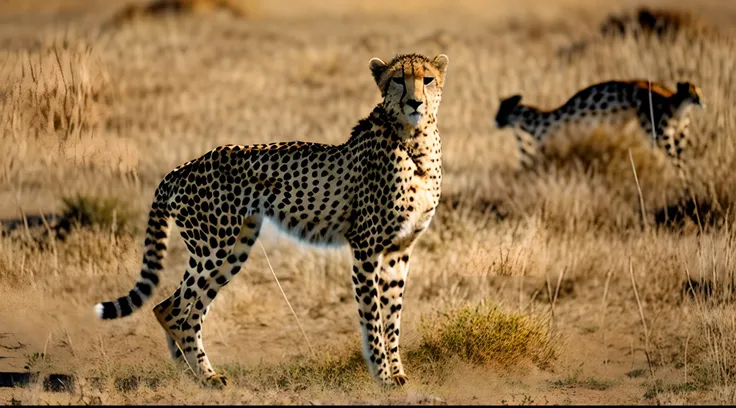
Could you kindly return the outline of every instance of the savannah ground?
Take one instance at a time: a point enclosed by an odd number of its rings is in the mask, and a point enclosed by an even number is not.
[[[726,0],[677,1],[677,8],[696,11],[718,35],[685,28],[676,39],[602,38],[598,26],[612,13],[633,12],[639,2],[598,0],[517,1],[243,1],[242,14],[204,10],[110,22],[127,3],[107,0],[10,0],[0,4],[0,114],[0,220],[84,209],[87,223],[56,240],[42,236],[55,225],[18,228],[0,239],[0,372],[71,373],[77,380],[68,392],[45,392],[42,384],[0,389],[0,401],[6,404],[267,403],[382,403],[575,404],[736,403],[736,333],[733,274],[736,269],[736,165],[734,68],[736,47],[729,30],[736,20],[736,3]],[[182,241],[174,234],[159,288],[150,302],[128,319],[102,322],[93,317],[93,304],[127,293],[139,273],[145,220],[156,184],[170,169],[219,145],[301,140],[340,144],[380,98],[367,67],[371,57],[387,59],[400,52],[449,55],[450,63],[439,120],[444,156],[443,201],[432,224],[415,249],[404,307],[401,349],[410,383],[404,388],[384,392],[372,383],[358,354],[357,318],[349,276],[348,249],[309,248],[267,227],[260,242],[303,328],[302,332],[276,284],[264,252],[258,244],[241,274],[220,293],[207,318],[204,343],[215,368],[226,372],[235,384],[224,391],[204,388],[170,363],[163,334],[149,309],[175,290],[187,259]],[[676,224],[659,222],[679,193],[674,172],[660,152],[653,152],[642,135],[632,132],[569,133],[554,140],[548,159],[536,173],[520,171],[512,132],[494,130],[493,119],[499,98],[522,92],[525,102],[552,108],[582,87],[600,80],[646,78],[670,84],[687,79],[701,86],[707,109],[693,112],[692,186],[701,212]],[[643,3],[671,9],[667,1]]]

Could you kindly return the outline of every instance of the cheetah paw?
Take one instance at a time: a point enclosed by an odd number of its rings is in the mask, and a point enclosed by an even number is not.
[[[229,381],[228,377],[222,374],[215,374],[205,379],[206,383],[213,388],[222,389],[229,385]]]
[[[394,374],[392,377],[395,384],[399,386],[403,386],[407,384],[408,382],[408,377],[404,374]]]

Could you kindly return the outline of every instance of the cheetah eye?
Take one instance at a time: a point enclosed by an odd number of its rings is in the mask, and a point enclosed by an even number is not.
[[[392,80],[395,83],[402,86],[404,85],[404,78],[402,77],[393,77]]]
[[[424,83],[424,85],[428,85],[434,81],[434,78],[432,77],[424,77],[423,81]]]

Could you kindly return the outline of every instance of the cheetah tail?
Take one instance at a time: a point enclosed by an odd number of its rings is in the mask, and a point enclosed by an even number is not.
[[[162,261],[166,253],[169,236],[171,216],[168,206],[168,195],[166,186],[163,182],[158,190],[150,212],[144,247],[143,264],[139,279],[127,295],[121,297],[114,301],[98,303],[94,308],[96,315],[102,319],[113,319],[128,316],[143,305],[152,294],[153,290],[159,283],[158,273],[162,270]]]

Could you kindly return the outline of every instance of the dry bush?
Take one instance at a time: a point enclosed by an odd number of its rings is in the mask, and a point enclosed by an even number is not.
[[[408,358],[431,364],[442,363],[457,357],[472,364],[502,368],[522,365],[530,362],[541,368],[550,368],[557,355],[560,344],[558,335],[551,332],[547,322],[528,315],[502,311],[498,306],[482,303],[476,305],[464,305],[439,312],[434,315],[423,319],[419,328],[421,335],[421,341],[418,347],[407,352]]]
[[[133,215],[129,206],[119,198],[113,197],[97,197],[78,195],[70,197],[62,197],[61,211],[57,214],[45,214],[30,216],[25,216],[20,219],[14,219],[0,221],[0,235],[20,240],[23,244],[37,245],[42,249],[49,249],[49,245],[53,245],[52,240],[64,241],[73,230],[82,228],[108,232],[116,236],[135,233],[136,227],[131,221]]]
[[[652,9],[645,7],[640,7],[636,11],[617,14],[609,14],[605,20],[600,24],[598,33],[591,35],[560,48],[557,55],[569,61],[573,61],[582,56],[591,49],[603,44],[622,39],[659,43],[666,45],[674,43],[686,43],[692,45],[702,44],[706,40],[716,41],[729,40],[731,32],[713,24],[695,12],[681,9],[674,9],[664,8]]]
[[[114,197],[96,197],[77,195],[73,197],[62,197],[63,207],[59,223],[60,227],[68,231],[71,227],[88,227],[98,228],[104,231],[110,231],[114,234],[127,233],[131,233],[130,217],[131,218],[130,210],[122,200]]]
[[[736,296],[734,274],[736,270],[736,234],[732,228],[728,228],[722,237],[704,237],[698,248],[697,255],[693,261],[686,263],[686,271],[687,279],[683,283],[683,303],[692,308],[692,314],[689,325],[690,347],[688,362],[691,366],[692,381],[699,387],[723,387],[732,389],[736,376],[736,349],[733,345],[733,339],[736,335],[736,315],[733,307]]]

